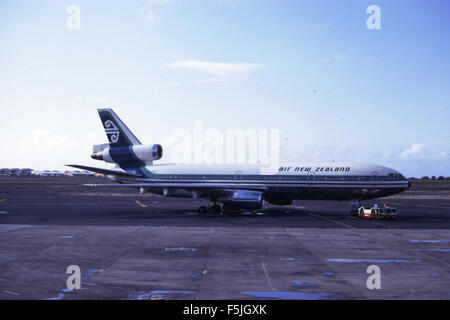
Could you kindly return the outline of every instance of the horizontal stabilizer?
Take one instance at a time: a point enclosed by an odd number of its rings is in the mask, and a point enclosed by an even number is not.
[[[86,170],[107,175],[113,175],[117,177],[128,178],[144,177],[141,175],[122,171],[110,169],[106,169],[93,167],[88,166],[80,165],[67,164],[66,166],[68,166],[84,170]]]

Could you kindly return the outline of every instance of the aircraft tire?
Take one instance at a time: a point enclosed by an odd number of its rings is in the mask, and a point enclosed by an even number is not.
[[[210,209],[211,211],[211,213],[216,214],[217,214],[221,213],[222,209],[220,205],[219,204],[215,204],[213,205],[212,205]]]
[[[208,212],[208,208],[205,206],[200,206],[198,209],[198,213],[200,214],[204,214]]]

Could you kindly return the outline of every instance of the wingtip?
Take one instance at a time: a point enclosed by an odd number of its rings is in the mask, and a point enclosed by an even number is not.
[[[81,165],[75,164],[64,164],[64,166],[75,167],[79,166]]]

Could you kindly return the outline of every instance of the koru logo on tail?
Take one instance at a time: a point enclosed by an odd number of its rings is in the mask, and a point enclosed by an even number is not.
[[[119,130],[114,124],[111,120],[107,120],[106,122],[105,120],[104,126],[108,139],[110,143],[116,143],[119,139],[120,134]]]

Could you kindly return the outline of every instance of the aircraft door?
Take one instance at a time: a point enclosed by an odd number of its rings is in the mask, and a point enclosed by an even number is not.
[[[241,183],[242,181],[242,171],[236,171],[234,175],[234,179],[235,183]]]
[[[378,172],[372,172],[372,179],[373,183],[377,183],[378,181]]]
[[[310,184],[314,183],[315,179],[315,172],[309,172],[308,176],[307,177],[307,182]]]

